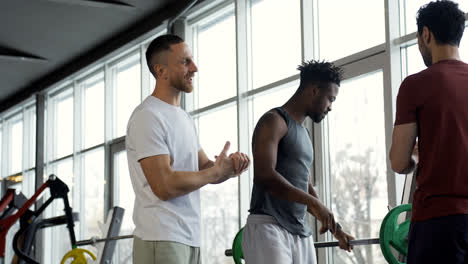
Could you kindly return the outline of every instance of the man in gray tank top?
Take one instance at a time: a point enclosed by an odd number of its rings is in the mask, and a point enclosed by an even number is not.
[[[331,63],[325,62],[310,61],[299,66],[300,76],[300,85],[296,92],[283,106],[270,110],[262,116],[256,126],[252,139],[254,170],[254,184],[251,201],[250,214],[243,232],[242,247],[246,263],[264,264],[289,264],[316,263],[315,251],[310,229],[306,226],[305,219],[307,211],[316,217],[322,224],[320,232],[324,233],[329,230],[338,239],[340,248],[351,252],[352,248],[347,241],[355,239],[343,231],[340,225],[336,223],[332,212],[327,208],[320,201],[310,181],[309,171],[313,160],[313,148],[307,129],[302,125],[306,117],[310,117],[316,123],[320,122],[331,109],[333,101],[335,101],[342,76],[342,70]]]

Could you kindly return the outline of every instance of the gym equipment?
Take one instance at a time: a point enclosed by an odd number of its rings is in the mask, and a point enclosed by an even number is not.
[[[37,190],[35,194],[20,207],[16,213],[0,220],[0,259],[5,257],[6,236],[8,231],[21,216],[24,220],[23,223],[27,223],[29,221],[34,221],[55,198],[63,198],[65,206],[65,211],[67,218],[67,225],[69,228],[72,245],[75,243],[75,236],[73,230],[74,225],[73,220],[72,212],[68,202],[67,191],[68,193],[68,187],[59,179],[55,175],[51,175],[47,181]],[[28,209],[35,203],[38,198],[46,188],[50,189],[51,196],[38,210],[34,212]],[[26,256],[26,260],[32,263],[39,263]]]
[[[99,243],[104,242],[104,245],[98,248],[99,256],[96,258],[91,252],[87,252],[80,250],[73,249],[70,251],[63,257],[62,262],[63,264],[69,258],[73,258],[73,263],[79,263],[86,264],[87,262],[85,257],[83,262],[84,253],[88,253],[93,259],[98,261],[98,263],[102,264],[106,264],[111,263],[116,244],[116,240],[129,238],[133,238],[133,235],[122,236],[118,236],[121,226],[122,221],[124,214],[124,209],[116,206],[109,211],[106,223],[101,228],[104,235],[105,233],[105,238],[100,239],[96,237],[89,239],[76,242],[76,246],[93,245]]]
[[[385,258],[389,263],[394,264],[404,264],[396,259],[391,250],[391,246],[399,253],[404,256],[407,256],[408,250],[408,235],[410,223],[410,218],[399,224],[398,223],[398,216],[402,213],[407,211],[411,211],[411,204],[405,204],[394,208],[387,214],[382,222],[379,237],[380,235],[380,246],[383,254]]]
[[[400,214],[407,211],[411,211],[412,205],[410,204],[404,204],[394,208],[387,214],[382,222],[380,230],[379,238],[353,240],[349,241],[350,245],[356,246],[361,245],[380,244],[382,253],[389,264],[406,264],[397,260],[391,251],[391,247],[397,250],[397,252],[404,256],[407,256],[408,242],[407,236],[409,231],[410,219],[408,219],[398,225],[398,218]],[[242,264],[243,254],[241,245],[243,228],[241,228],[234,238],[232,249],[228,249],[224,252],[226,256],[232,256],[236,264]],[[331,241],[329,242],[318,242],[314,243],[315,248],[335,247],[339,245],[338,241]]]
[[[77,242],[77,246],[92,245],[103,242],[105,244],[97,246],[99,254],[97,259],[99,264],[104,264],[111,263],[113,255],[116,245],[116,240],[122,238],[117,237],[120,231],[125,209],[116,206],[109,211],[107,219],[105,225],[101,226],[102,232],[105,238],[100,239],[96,237],[92,237],[91,239],[79,241]]]
[[[0,212],[3,212],[0,217],[0,219],[3,219],[9,216],[16,210],[20,208],[24,205],[27,200],[27,198],[20,192],[19,192],[15,189],[8,189],[4,196],[2,198],[0,202]]]
[[[103,235],[107,238],[113,237],[119,235],[125,211],[125,209],[116,206],[109,211],[106,221],[103,226],[101,226],[102,231]],[[102,243],[98,249],[99,254],[98,259],[101,264],[111,263],[113,255],[116,245],[116,241],[110,241],[103,244]]]
[[[103,239],[92,238],[92,240],[76,241],[74,230],[74,222],[79,219],[78,213],[73,213],[68,201],[68,194],[69,190],[66,184],[54,175],[50,175],[49,180],[44,183],[28,201],[21,193],[17,194],[14,189],[9,189],[0,202],[0,212],[3,211],[0,217],[0,257],[4,258],[6,234],[11,226],[20,218],[20,228],[13,238],[13,248],[20,264],[25,263],[38,263],[29,255],[32,251],[36,233],[38,230],[49,227],[66,224],[69,233],[72,250],[63,257],[62,263],[65,263],[68,259],[72,259],[72,263],[87,263],[85,255],[88,255],[96,261],[96,256],[91,252],[87,250],[77,248],[78,246],[92,244],[100,242],[105,242],[104,246],[99,252],[100,263],[111,263],[112,256],[115,248],[115,240],[134,237],[130,236],[115,237],[119,234],[124,213],[124,209],[119,207],[115,207],[111,209],[106,223],[103,232],[107,237]],[[51,218],[43,219],[39,218],[40,214],[57,198],[63,198],[65,215]],[[46,188],[50,189],[51,198],[47,199],[35,212],[29,209],[43,193]],[[15,209],[19,210],[13,215],[11,215]]]
[[[74,230],[74,222],[78,217],[77,213],[74,215],[68,201],[68,194],[69,190],[66,184],[63,182],[56,176],[52,174],[49,178],[36,192],[15,214],[0,221],[0,256],[4,257],[6,233],[11,226],[20,218],[20,229],[15,235],[13,241],[13,248],[15,253],[21,261],[25,261],[28,263],[39,263],[29,256],[34,239],[35,233],[38,229],[62,224],[66,224],[68,229],[72,248],[76,248],[76,240]],[[53,200],[58,198],[63,198],[65,215],[63,216],[47,219],[40,219],[39,217],[42,212],[51,204]],[[35,211],[30,210],[29,207],[31,207],[46,188],[49,188],[50,192],[50,197]],[[23,237],[23,246],[19,247],[18,243],[21,237]]]
[[[51,218],[37,220],[30,223],[24,223],[20,224],[20,229],[15,235],[13,239],[13,248],[15,252],[19,259],[18,263],[23,264],[27,263],[24,259],[28,258],[32,252],[33,248],[33,244],[35,240],[35,237],[37,230],[50,227],[67,224],[68,220],[65,215]],[[78,221],[79,217],[79,213],[73,213],[73,221]],[[22,237],[22,244],[20,242]],[[20,223],[23,221],[20,219]]]
[[[91,252],[89,250],[77,248],[74,248],[74,249],[70,251],[62,258],[61,263],[61,264],[65,264],[66,261],[71,258],[72,260],[71,264],[86,264],[87,262],[87,260],[85,254],[88,254],[94,260],[96,260],[96,256]]]
[[[78,247],[79,246],[88,245],[93,245],[97,243],[113,241],[124,239],[127,239],[134,238],[134,235],[122,235],[124,236],[120,236],[104,238],[100,239],[96,237],[92,237],[91,239],[77,242]]]

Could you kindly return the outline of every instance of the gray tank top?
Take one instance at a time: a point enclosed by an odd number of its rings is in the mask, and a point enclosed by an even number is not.
[[[313,147],[307,130],[288,115],[286,111],[280,107],[274,109],[284,118],[288,128],[286,135],[279,141],[278,148],[276,170],[279,173],[294,186],[308,193],[309,170],[313,160]],[[268,192],[260,185],[254,184],[253,188],[250,208],[249,212],[252,214],[260,214],[269,215],[275,218],[280,225],[291,233],[305,237],[311,235],[311,230],[305,225],[305,217],[307,208],[305,204],[291,202],[275,197]]]

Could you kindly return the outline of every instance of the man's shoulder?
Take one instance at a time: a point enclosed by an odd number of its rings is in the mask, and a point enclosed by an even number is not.
[[[161,112],[162,108],[158,107],[158,106],[157,102],[153,102],[146,100],[144,100],[141,104],[136,107],[132,115],[133,118],[143,117],[148,118],[163,118],[164,114]]]
[[[285,118],[275,109],[271,109],[263,114],[260,118],[257,124],[265,125],[269,126],[278,127],[278,126],[287,125],[286,122]]]
[[[257,135],[262,135],[261,138],[264,139],[268,138],[277,137],[281,138],[287,133],[288,129],[288,125],[286,121],[277,110],[273,109],[268,111],[260,117],[259,121],[258,121],[254,130],[254,134],[253,137],[255,141],[259,139]]]

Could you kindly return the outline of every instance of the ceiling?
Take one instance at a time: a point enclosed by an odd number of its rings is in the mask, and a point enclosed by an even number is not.
[[[94,62],[160,25],[167,19],[172,18],[180,12],[189,4],[190,0],[3,0],[0,9],[0,112],[3,111]]]

